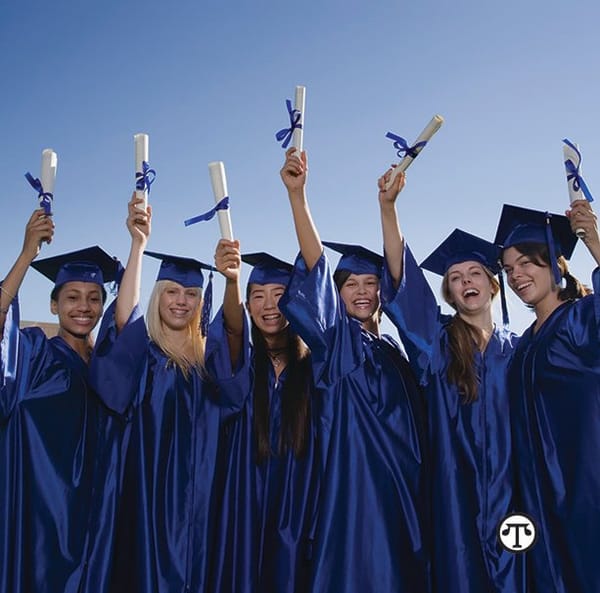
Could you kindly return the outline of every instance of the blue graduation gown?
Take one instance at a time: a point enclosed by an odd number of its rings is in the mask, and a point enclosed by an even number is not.
[[[178,367],[168,363],[166,356],[148,337],[143,318],[137,306],[130,319],[118,336],[112,317],[107,315],[103,321],[92,362],[91,381],[104,401],[114,410],[126,414],[132,424],[119,510],[113,590],[119,592],[154,593],[207,592],[208,560],[214,536],[213,480],[218,459],[219,431],[221,422],[238,411],[248,390],[247,386],[239,385],[235,377],[218,385],[193,370],[187,379]],[[209,338],[206,353],[206,366],[210,370],[214,345]]]
[[[311,349],[314,375],[322,400],[319,428],[319,454],[324,464],[315,526],[310,590],[316,593],[382,591],[414,593],[428,591],[427,508],[426,458],[422,400],[408,364],[391,338],[377,338],[361,329],[360,323],[348,316],[335,286],[327,258],[323,255],[308,275],[303,260],[298,257],[290,284],[278,303],[280,308]]]
[[[233,464],[222,464],[228,466],[226,482],[230,509],[236,507],[238,526],[228,547],[255,567],[255,571],[247,576],[246,587],[242,589],[241,580],[237,577],[238,588],[232,590],[257,591],[261,593],[303,593],[307,591],[309,540],[309,533],[312,523],[318,478],[318,470],[315,457],[316,427],[315,416],[319,410],[314,395],[314,386],[311,390],[309,436],[305,453],[301,458],[296,458],[291,450],[281,455],[276,454],[257,465],[253,428],[253,387],[252,382],[253,366],[244,368],[251,391],[241,420],[236,421],[229,435],[228,454],[247,466],[236,468],[237,474],[232,473]],[[285,369],[276,382],[273,370],[269,365],[269,404],[271,449],[277,452],[281,421],[281,398],[286,379]],[[220,310],[213,323],[214,339],[226,343],[227,339]],[[253,360],[253,355],[245,320],[242,360]],[[218,522],[222,525],[227,521],[222,519]],[[230,510],[227,515],[233,517]]]
[[[18,303],[15,298],[9,309],[1,345],[0,436],[0,506],[3,516],[0,526],[0,590],[4,593],[14,592],[61,593],[92,591],[96,593],[106,590],[110,561],[116,499],[115,456],[124,435],[122,423],[112,421],[88,385],[88,366],[59,336],[48,340],[39,328],[19,329]]]
[[[573,302],[566,302],[556,309],[534,335],[532,325],[522,336],[510,365],[509,380],[515,454],[521,498],[518,509],[531,517],[536,525],[538,538],[533,548],[527,552],[531,593],[594,593],[600,590],[600,563],[598,557],[600,546],[600,361],[600,268],[593,272],[594,294]]]
[[[452,317],[441,313],[432,290],[408,247],[405,248],[404,274],[398,290],[394,290],[389,272],[385,269],[382,292],[383,309],[398,329],[400,338],[407,350],[410,363],[424,390],[427,401],[432,469],[432,583],[434,593],[521,593],[523,589],[522,561],[502,548],[497,537],[497,526],[511,510],[513,485],[508,391],[506,381],[508,362],[516,340],[514,334],[495,328],[484,353],[476,352],[475,363],[480,384],[477,401],[464,405],[455,385],[448,383],[447,366],[449,355],[448,337],[445,327]]]

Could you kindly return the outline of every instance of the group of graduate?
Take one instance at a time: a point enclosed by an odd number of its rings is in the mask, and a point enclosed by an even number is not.
[[[565,216],[505,205],[493,242],[457,229],[419,266],[400,229],[397,202],[406,177],[388,170],[378,181],[384,255],[353,245],[322,241],[310,213],[306,192],[307,156],[289,149],[280,174],[288,195],[300,251],[293,265],[266,253],[242,254],[240,241],[219,240],[213,264],[226,279],[222,304],[211,321],[211,289],[204,278],[214,267],[194,259],[146,250],[153,224],[151,207],[133,195],[126,222],[132,245],[125,267],[97,246],[38,261],[39,250],[54,237],[54,221],[39,208],[27,223],[22,251],[1,284],[0,505],[0,592],[6,593],[597,593],[600,589],[600,471],[600,271],[592,272],[593,293],[570,274],[566,262],[575,247],[577,228],[596,264],[600,264],[600,235],[590,202],[575,201]],[[39,328],[19,328],[18,291],[30,265],[53,281],[50,308],[58,316],[59,334],[49,340]],[[493,318],[492,301],[501,290],[502,269],[509,287],[535,314],[535,322],[519,337]],[[537,541],[521,555],[504,549],[498,537],[498,526],[510,512],[526,513],[537,527]],[[143,254],[160,259],[159,272],[144,316],[139,300]],[[456,313],[443,314],[422,270],[443,275],[442,296]],[[396,325],[400,344],[379,330],[382,312]],[[107,283],[119,286],[116,297],[103,314]],[[252,267],[244,295],[239,280],[243,261]],[[334,271],[327,250],[341,255]],[[90,335],[101,320],[95,345]]]

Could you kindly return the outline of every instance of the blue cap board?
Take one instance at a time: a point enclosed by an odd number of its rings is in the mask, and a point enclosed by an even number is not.
[[[195,259],[150,251],[145,250],[144,254],[152,257],[161,260],[161,264],[159,270],[156,280],[170,280],[178,283],[187,288],[192,287],[203,287],[204,281],[203,270],[212,271],[217,271],[212,265],[206,264]]]
[[[336,271],[344,270],[354,274],[373,274],[379,277],[381,276],[384,260],[382,256],[370,250],[359,245],[348,244],[328,241],[322,241],[322,244],[341,254],[341,257],[336,267]]]
[[[243,262],[254,267],[250,274],[248,280],[248,284],[280,284],[287,286],[293,270],[293,265],[264,252],[256,252],[256,253],[242,254],[241,258]]]

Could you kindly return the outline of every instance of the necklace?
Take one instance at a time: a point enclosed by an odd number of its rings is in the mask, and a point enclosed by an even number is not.
[[[285,349],[281,348],[275,349],[267,349],[267,353],[274,367],[278,368],[282,362],[282,358],[281,358],[284,353]]]
[[[271,358],[271,361],[274,367],[277,368],[281,363],[281,359],[277,356],[273,356],[269,358]]]

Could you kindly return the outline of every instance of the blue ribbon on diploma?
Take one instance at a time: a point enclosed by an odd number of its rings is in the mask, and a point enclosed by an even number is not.
[[[38,192],[38,197],[40,205],[44,210],[46,215],[52,215],[52,210],[53,194],[49,192],[45,192],[41,182],[38,178],[34,178],[28,171],[25,176],[30,185]]]
[[[136,190],[141,191],[146,190],[149,195],[151,186],[154,181],[156,177],[156,171],[150,167],[148,161],[142,161],[142,171],[135,174],[136,180]]]
[[[189,226],[199,222],[211,220],[219,210],[225,210],[229,209],[229,197],[225,195],[215,206],[215,207],[208,211],[195,217],[185,220],[184,223],[185,226]]]
[[[567,182],[572,183],[573,190],[577,192],[581,191],[588,202],[592,202],[594,199],[583,178],[580,173],[580,169],[582,158],[581,154],[577,147],[567,139],[563,139],[563,142],[573,149],[578,156],[578,162],[576,166],[570,158],[565,161],[565,165],[567,172]]]
[[[397,151],[397,155],[400,159],[405,156],[408,156],[414,159],[417,157],[420,151],[427,143],[427,141],[423,141],[419,142],[410,147],[405,139],[391,132],[388,132],[385,137],[390,139],[394,142],[393,146]]]
[[[286,101],[286,105],[290,121],[290,127],[279,130],[276,134],[276,138],[278,142],[282,142],[282,148],[287,148],[293,136],[294,129],[302,129],[302,124],[300,122],[302,115],[300,111],[292,108],[291,100],[287,99]]]

